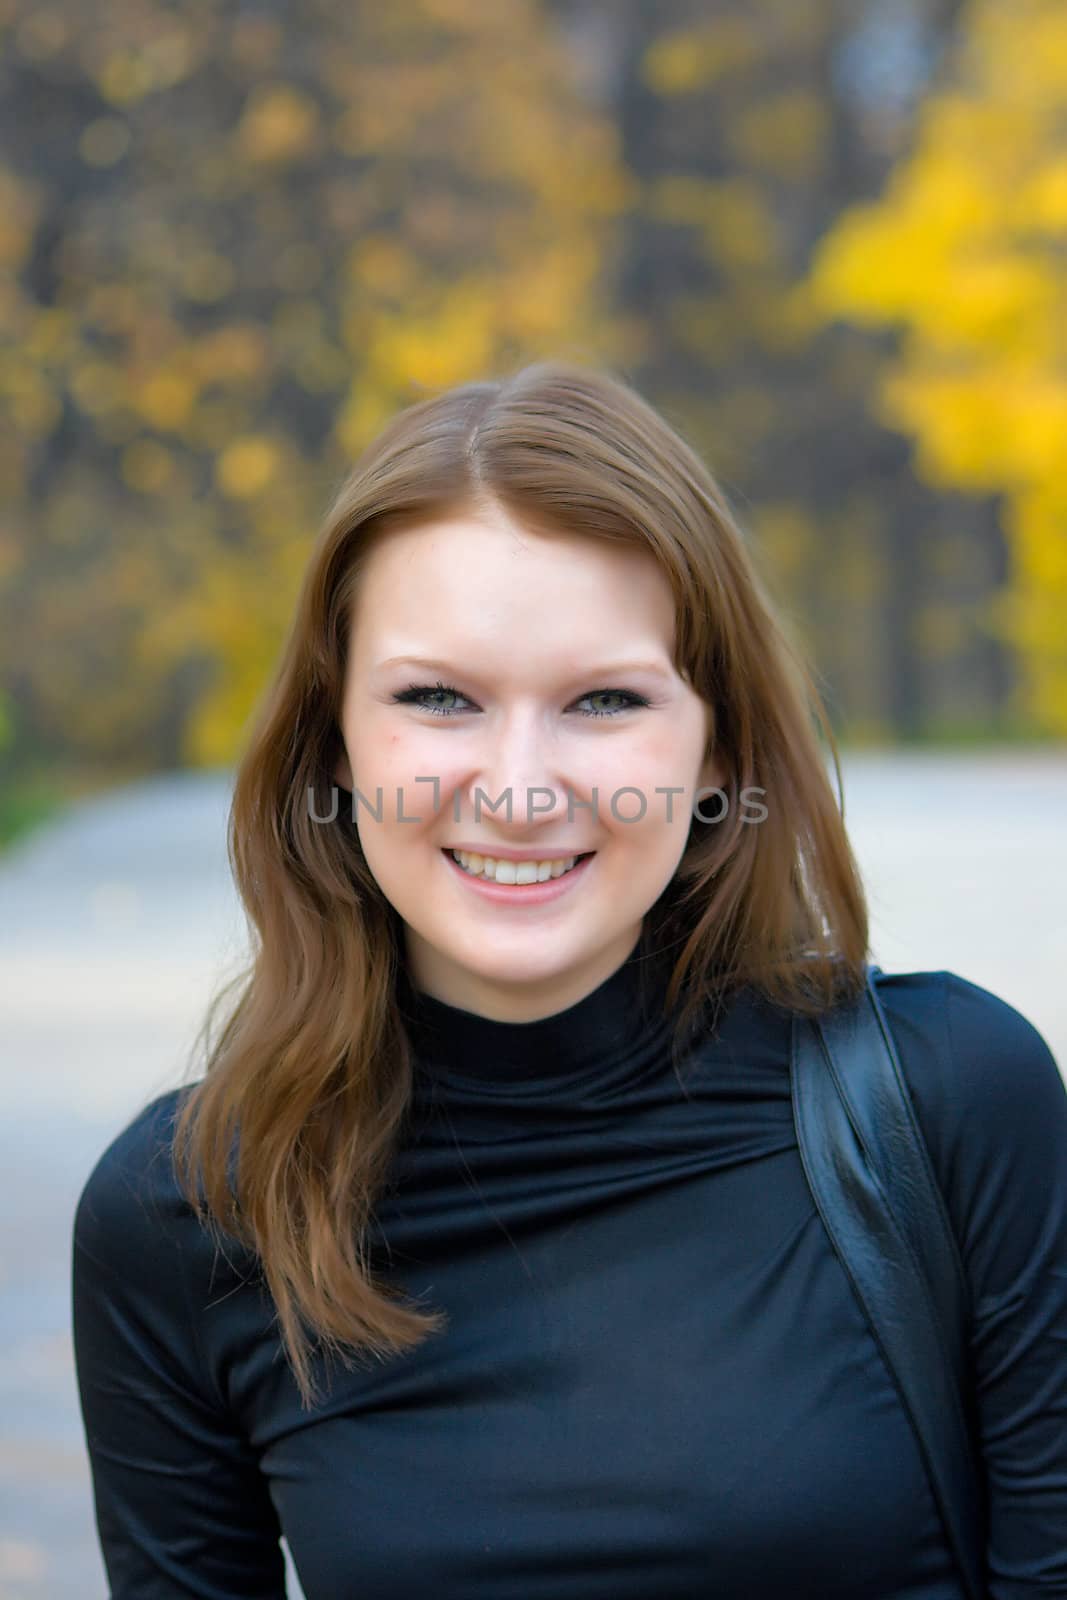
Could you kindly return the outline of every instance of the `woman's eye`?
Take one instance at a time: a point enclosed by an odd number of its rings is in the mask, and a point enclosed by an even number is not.
[[[584,700],[595,700],[614,697],[625,699],[631,703],[618,707],[613,711],[595,710],[583,714],[591,716],[611,716],[632,708],[633,704],[648,704],[643,698],[628,691],[616,690],[603,690],[593,692],[583,697]]]
[[[439,682],[435,685],[411,685],[405,690],[394,695],[394,702],[399,703],[415,703],[437,715],[452,715],[452,708],[438,705],[421,705],[427,697],[435,695],[453,696],[462,700],[458,690]]]
[[[394,703],[414,704],[436,715],[451,716],[457,712],[456,706],[427,703],[434,696],[443,696],[461,700],[465,699],[455,687],[439,682],[434,685],[423,685],[413,684],[393,695]],[[613,709],[595,709],[581,712],[585,717],[611,717],[634,708],[648,705],[648,701],[641,695],[631,691],[611,689],[590,692],[577,702],[616,698],[627,702]]]

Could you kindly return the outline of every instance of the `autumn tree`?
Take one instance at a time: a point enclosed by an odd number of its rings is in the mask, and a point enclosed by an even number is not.
[[[1016,647],[1021,662],[1020,711],[1036,728],[1067,735],[1067,13],[1061,0],[970,0],[962,21],[958,49],[943,88],[922,107],[912,151],[892,175],[881,199],[845,212],[822,243],[812,267],[811,294],[822,316],[899,330],[898,344],[877,389],[879,417],[914,440],[918,473],[936,487],[999,496],[1010,553],[1008,581],[988,604],[984,625]]]
[[[849,738],[974,736],[995,722],[1010,682],[1012,651],[976,626],[974,616],[1003,569],[1003,537],[992,515],[978,517],[968,498],[927,487],[911,471],[908,442],[873,419],[866,400],[881,371],[886,339],[876,330],[811,322],[801,293],[812,251],[844,207],[875,194],[907,148],[922,97],[936,81],[959,0],[920,0],[892,7],[879,0],[682,0],[551,0],[584,64],[586,91],[617,119],[635,190],[613,279],[620,310],[637,325],[642,343],[632,371],[644,390],[695,440],[727,487],[786,608],[821,669],[831,713]]]
[[[393,411],[431,389],[559,351],[593,362],[620,354],[619,332],[601,310],[600,273],[627,190],[611,121],[587,106],[573,84],[566,52],[534,0],[408,0],[366,7],[311,0],[297,8],[255,8],[229,0],[81,0],[77,6],[0,0],[0,89],[7,113],[0,163],[0,469],[6,513],[0,536],[0,692],[11,758],[62,753],[116,769],[227,762],[277,649],[314,529],[347,464]]]

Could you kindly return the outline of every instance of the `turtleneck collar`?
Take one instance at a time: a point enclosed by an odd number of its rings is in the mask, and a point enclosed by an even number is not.
[[[620,967],[580,1001],[558,1012],[529,1022],[498,1021],[451,1005],[414,988],[405,968],[398,982],[398,1001],[414,1052],[417,1077],[436,1097],[535,1102],[538,1098],[569,1099],[626,1085],[667,1055],[671,1028],[662,1013],[666,981],[665,965],[640,941]]]

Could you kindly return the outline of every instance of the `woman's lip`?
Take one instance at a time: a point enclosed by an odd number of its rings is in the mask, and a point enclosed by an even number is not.
[[[573,847],[561,848],[516,850],[490,846],[485,844],[475,846],[460,843],[442,847],[445,851],[462,851],[468,854],[478,854],[484,859],[520,861],[538,861],[564,859],[596,853],[591,851],[576,851]]]
[[[468,890],[488,901],[504,905],[524,906],[530,908],[553,902],[573,892],[577,884],[591,868],[589,863],[595,853],[576,858],[575,865],[558,877],[526,885],[514,885],[504,884],[469,873],[458,861],[450,848],[441,848],[449,870],[463,878]]]

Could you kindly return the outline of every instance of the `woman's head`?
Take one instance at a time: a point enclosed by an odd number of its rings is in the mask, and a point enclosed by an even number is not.
[[[814,730],[820,701],[769,600],[753,559],[708,468],[663,418],[627,385],[601,372],[546,361],[501,382],[464,385],[405,410],[367,451],[337,495],[310,570],[295,641],[327,665],[315,716],[333,715],[329,771],[306,772],[310,782],[340,782],[358,880],[396,912],[397,958],[409,962],[414,980],[440,997],[495,1016],[530,1017],[563,1007],[619,966],[640,935],[684,949],[676,981],[697,999],[713,973],[758,981],[785,1000],[801,980],[826,997],[829,972],[861,963],[867,940],[863,908]],[[574,888],[545,906],[496,904],[466,884],[441,849],[486,839],[486,847],[553,855],[596,852]],[[626,689],[650,703],[628,709],[626,695],[590,702],[583,694]],[[597,668],[642,662],[646,671],[598,678]],[[417,668],[405,655],[439,663]]]
[[[381,539],[365,565],[350,620],[340,731],[343,747],[334,773],[356,818],[361,851],[378,886],[402,919],[405,961],[416,984],[448,1002],[506,1020],[528,1020],[571,1005],[607,978],[634,950],[646,914],[676,875],[698,790],[719,788],[725,775],[713,751],[712,712],[674,666],[675,600],[658,561],[646,546],[566,531],[533,531],[485,495],[471,510],[416,524]],[[456,847],[494,862],[504,855],[541,865],[535,880],[554,884],[549,892],[525,884],[490,892],[452,855]],[[588,863],[552,879],[549,864],[584,856]]]
[[[294,1306],[329,1343],[380,1350],[409,1348],[440,1323],[371,1286],[362,1235],[411,1096],[411,1053],[396,1000],[399,965],[435,996],[498,1018],[520,1020],[564,1009],[609,976],[637,945],[669,961],[665,1005],[677,1016],[676,1047],[728,990],[747,981],[781,1004],[818,1012],[862,984],[868,932],[862,886],[826,772],[815,724],[834,742],[812,679],[771,604],[753,558],[709,469],[664,418],[620,379],[563,362],[541,362],[498,382],[471,382],[407,408],[368,447],[338,491],[310,557],[289,636],[238,765],[229,832],[235,878],[255,931],[255,956],[242,993],[182,1118],[207,1180],[208,1209],[257,1246],[305,1397],[308,1393]],[[466,881],[446,849],[483,845],[539,860],[595,852],[557,899],[506,905]],[[229,1207],[225,1158],[239,1127],[235,1214]]]

